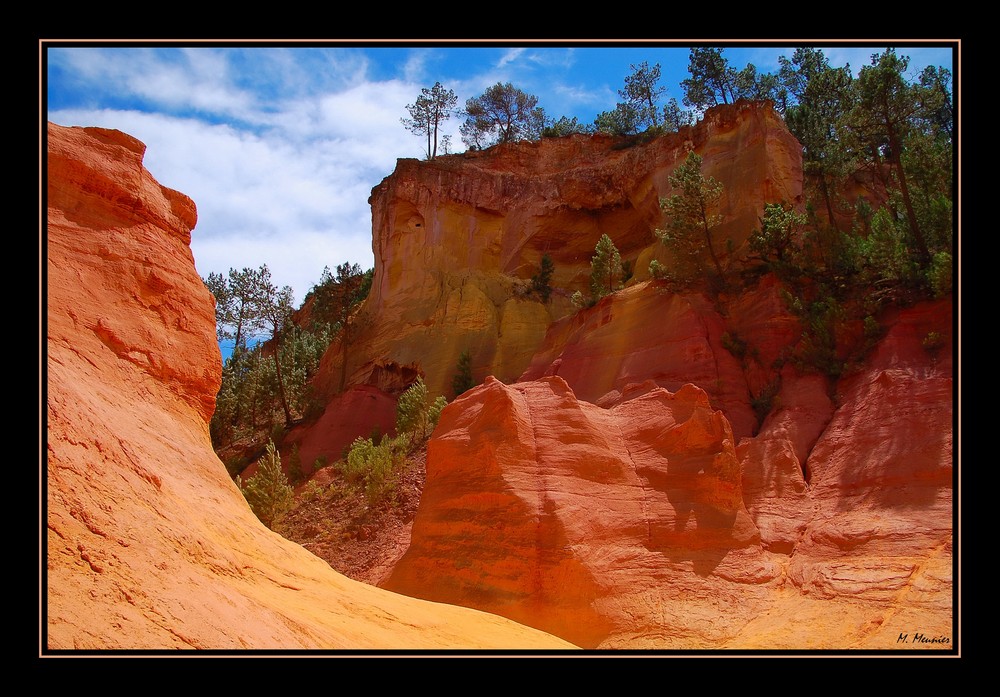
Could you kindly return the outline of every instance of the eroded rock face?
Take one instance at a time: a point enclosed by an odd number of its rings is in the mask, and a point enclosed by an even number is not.
[[[411,595],[485,609],[565,637],[582,646],[718,645],[759,611],[768,586],[779,582],[782,567],[760,548],[758,532],[742,502],[740,472],[730,426],[722,414],[712,409],[704,392],[690,384],[673,393],[657,387],[607,410],[579,400],[560,377],[506,386],[491,378],[447,407],[428,449],[427,478],[409,549],[383,586]]]
[[[566,381],[580,399],[606,406],[616,403],[627,385],[650,380],[673,392],[688,383],[697,385],[708,393],[716,407],[724,410],[738,437],[752,434],[757,421],[750,406],[750,396],[740,361],[722,346],[722,336],[726,330],[725,320],[702,294],[675,295],[656,283],[641,283],[604,298],[596,305],[552,325],[543,344],[520,380],[530,380],[547,375],[558,375]]]
[[[833,396],[827,378],[784,368],[773,408],[756,436],[734,443],[733,428],[703,390],[688,384],[671,393],[652,379],[626,385],[603,407],[579,400],[560,374],[507,386],[492,378],[446,407],[428,449],[427,479],[410,546],[384,586],[421,597],[485,609],[558,634],[583,646],[609,648],[897,648],[900,633],[951,638],[952,621],[952,447],[951,306],[944,301],[919,305],[887,318],[889,331],[861,370],[841,380]],[[673,298],[659,298],[667,314]],[[750,336],[756,321],[742,325]]]
[[[309,475],[326,464],[332,464],[342,457],[343,452],[359,437],[369,438],[375,429],[380,435],[395,435],[396,398],[374,387],[364,385],[351,388],[331,400],[318,420],[306,427],[295,427],[286,437],[283,442],[286,448],[298,445],[303,474]],[[321,462],[319,467],[315,467],[318,458]]]
[[[256,520],[211,448],[207,426],[222,373],[211,297],[196,273],[188,242],[196,217],[192,200],[155,182],[142,165],[143,144],[117,131],[48,125],[47,344],[46,559],[46,648],[55,649],[514,647],[566,646],[564,642],[497,617],[396,596],[346,579],[304,549],[273,534]]]
[[[663,223],[658,199],[671,194],[668,177],[691,147],[704,157],[703,172],[725,185],[719,212],[723,221],[715,232],[721,240],[729,236],[739,249],[756,225],[765,202],[798,202],[802,183],[801,148],[769,105],[742,103],[712,109],[697,126],[641,144],[608,137],[575,136],[509,144],[486,151],[439,157],[435,161],[400,160],[394,173],[372,191],[375,277],[370,295],[358,320],[360,333],[348,360],[349,385],[365,382],[365,363],[373,359],[420,366],[431,394],[450,394],[450,385],[460,353],[469,349],[476,379],[492,375],[507,383],[516,380],[528,366],[551,321],[572,311],[568,298],[574,290],[586,290],[595,245],[602,234],[610,235],[626,260],[635,262],[636,278],[645,278],[650,259],[665,254],[653,231]],[[555,265],[552,300],[544,305],[527,289],[527,280],[538,271],[542,254],[549,254]],[[340,356],[334,348],[319,383],[331,396],[339,387]]]
[[[789,570],[790,579],[804,594],[825,598],[862,598],[885,609],[885,619],[869,626],[873,642],[897,640],[901,623],[919,624],[924,635],[950,634],[952,574],[952,462],[953,382],[951,357],[952,308],[948,300],[903,309],[861,372],[843,380],[838,387],[839,406],[806,460],[806,473],[817,512],[807,526]]]

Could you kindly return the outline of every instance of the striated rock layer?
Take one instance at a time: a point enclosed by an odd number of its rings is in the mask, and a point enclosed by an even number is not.
[[[489,610],[564,637],[582,646],[608,648],[899,648],[899,635],[952,638],[952,384],[950,348],[926,347],[933,332],[950,343],[951,307],[946,301],[922,304],[885,319],[891,328],[862,369],[840,382],[832,399],[826,378],[785,369],[773,409],[756,437],[735,441],[730,423],[693,384],[669,392],[653,380],[625,385],[606,409],[578,399],[560,375],[507,386],[492,378],[446,407],[428,449],[427,478],[409,549],[383,585],[415,596]],[[950,644],[926,643],[903,648],[950,648]]]
[[[498,617],[398,596],[342,577],[306,550],[270,532],[257,521],[212,451],[207,426],[222,373],[215,338],[212,299],[196,273],[188,242],[197,216],[191,199],[157,184],[142,166],[143,145],[127,134],[103,129],[66,128],[48,125],[47,391],[45,629],[44,647],[51,649],[171,649],[568,647],[566,642]]]
[[[643,143],[607,136],[574,136],[508,144],[483,151],[440,157],[432,161],[399,160],[395,172],[372,190],[375,273],[371,294],[357,320],[359,333],[348,356],[348,384],[365,383],[373,368],[387,363],[418,365],[432,394],[448,394],[460,353],[469,349],[476,379],[491,374],[508,383],[526,370],[551,321],[570,312],[569,294],[588,288],[591,256],[601,234],[609,234],[640,280],[646,277],[649,261],[666,253],[652,232],[663,223],[658,199],[672,194],[668,177],[691,148],[704,157],[703,173],[719,180],[726,190],[717,210],[723,221],[712,233],[733,240],[738,254],[767,202],[786,200],[798,204],[802,186],[801,148],[769,104],[742,102],[711,109],[699,125]],[[529,291],[527,280],[538,271],[542,254],[549,254],[555,265],[552,300],[545,305]],[[319,384],[329,396],[339,390],[341,355],[337,345],[325,357]]]

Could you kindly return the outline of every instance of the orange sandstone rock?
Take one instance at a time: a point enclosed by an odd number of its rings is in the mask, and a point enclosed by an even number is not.
[[[257,521],[211,448],[207,426],[222,373],[211,297],[196,273],[188,244],[196,216],[191,199],[157,184],[142,166],[143,144],[117,131],[48,126],[46,496],[45,649],[182,649],[567,647],[565,642],[501,618],[402,597],[346,579],[304,549],[270,532]]]
[[[712,409],[704,392],[689,384],[672,393],[659,387],[607,410],[578,400],[560,377],[506,386],[492,378],[446,407],[428,449],[427,480],[408,549],[383,586],[415,596],[485,609],[562,636],[584,647],[711,646],[723,643],[761,609],[767,587],[779,581],[782,567],[760,548],[758,532],[742,502],[740,473],[729,423],[721,413]]]
[[[751,408],[747,379],[740,361],[722,345],[722,337],[726,329],[725,320],[702,294],[675,295],[654,281],[635,285],[604,298],[596,305],[552,325],[542,346],[520,380],[530,380],[546,375],[560,375],[580,398],[607,406],[614,403],[629,384],[650,380],[669,390],[676,390],[686,383],[693,383],[708,392],[714,406],[723,410],[738,437],[751,435],[755,429],[756,418]]]
[[[902,309],[862,371],[840,381],[838,407],[804,464],[817,512],[805,530],[789,570],[790,578],[803,592],[812,596],[861,599],[892,609],[897,615],[893,622],[871,626],[872,642],[895,640],[903,618],[924,634],[949,634],[951,625],[952,543],[952,456],[953,382],[951,364],[951,304],[946,300]]]
[[[733,430],[703,390],[688,384],[671,393],[650,380],[629,383],[599,406],[579,400],[559,374],[507,386],[491,378],[447,407],[428,449],[427,480],[410,547],[384,585],[414,595],[488,610],[558,634],[583,646],[609,648],[952,648],[952,432],[951,305],[943,301],[917,305],[882,319],[890,329],[860,370],[841,379],[833,396],[827,378],[783,369],[780,389],[758,435],[733,446]],[[947,637],[949,644],[898,644],[900,634]],[[584,323],[614,307],[615,299],[598,304]],[[750,337],[763,322],[748,321],[743,326]]]

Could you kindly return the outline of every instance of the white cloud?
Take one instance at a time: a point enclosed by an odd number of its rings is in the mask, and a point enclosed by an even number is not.
[[[269,265],[276,283],[293,287],[300,302],[325,266],[352,260],[367,268],[372,265],[370,208],[367,203],[372,187],[392,171],[397,154],[414,145],[403,127],[378,114],[377,101],[369,100],[367,112],[375,124],[392,126],[380,139],[374,127],[347,138],[312,130],[308,138],[291,137],[276,128],[259,135],[227,125],[212,125],[201,121],[133,111],[68,111],[51,113],[50,119],[64,125],[98,125],[128,132],[147,144],[144,164],[160,183],[192,197],[198,208],[198,223],[193,233],[192,246],[199,273],[224,272],[233,267]]]
[[[502,68],[513,61],[520,57],[527,49],[522,47],[520,48],[513,48],[506,50],[497,63],[496,68]]]

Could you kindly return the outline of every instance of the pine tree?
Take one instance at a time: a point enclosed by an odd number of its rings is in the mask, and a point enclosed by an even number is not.
[[[622,273],[622,262],[619,252],[608,235],[604,233],[595,247],[595,252],[591,262],[591,274],[590,281],[591,297],[594,302],[616,290],[621,285]]]
[[[683,164],[678,166],[670,176],[669,181],[673,189],[678,192],[668,198],[660,199],[661,208],[668,217],[667,229],[656,230],[656,235],[677,254],[681,262],[700,268],[702,255],[707,251],[721,280],[724,276],[721,264],[712,244],[711,229],[721,221],[721,216],[716,213],[709,213],[718,205],[723,189],[722,184],[710,176],[707,180],[701,173],[702,158],[692,150]]]
[[[544,254],[541,259],[539,272],[532,277],[532,290],[537,293],[543,302],[547,303],[551,293],[551,278],[554,272],[554,265],[552,259],[548,254]]]
[[[427,135],[427,147],[426,156],[428,160],[433,160],[436,156],[438,143],[438,134],[442,124],[454,113],[457,102],[457,97],[453,90],[446,90],[439,81],[431,88],[422,88],[421,94],[412,105],[406,105],[411,118],[401,120],[405,127],[416,135]]]
[[[294,498],[293,491],[281,467],[281,461],[273,442],[269,441],[264,455],[259,462],[256,474],[245,483],[237,479],[237,484],[255,515],[269,528],[273,530],[276,522],[291,508]]]
[[[428,428],[428,392],[423,379],[419,378],[405,391],[401,394],[397,403],[397,419],[396,428],[398,434],[408,433],[413,434],[415,438],[422,439],[426,437]]]
[[[460,128],[462,139],[468,146],[479,148],[520,140],[536,140],[540,138],[545,122],[544,110],[538,106],[538,98],[522,91],[511,84],[499,82],[485,90],[482,95],[467,100],[465,110],[466,120]]]
[[[461,353],[458,363],[457,371],[453,378],[452,387],[454,396],[457,397],[473,387],[475,384],[471,367],[471,355],[468,348]]]
[[[619,90],[619,94],[634,111],[638,115],[639,125],[659,129],[659,111],[658,104],[659,98],[665,93],[666,88],[658,85],[661,74],[661,67],[659,63],[651,67],[644,60],[640,65],[630,65],[632,73],[625,78],[625,89]]]

